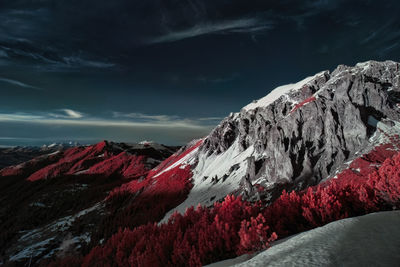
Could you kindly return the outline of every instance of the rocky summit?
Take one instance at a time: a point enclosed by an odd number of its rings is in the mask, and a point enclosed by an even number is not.
[[[391,61],[380,62],[370,61],[352,67],[340,65],[333,72],[325,71],[320,73],[284,94],[268,105],[262,105],[262,99],[243,108],[239,113],[235,113],[224,119],[220,125],[211,132],[200,148],[200,152],[208,155],[225,153],[236,141],[239,145],[239,152],[254,147],[254,160],[248,161],[255,166],[255,172],[250,175],[251,180],[256,180],[262,177],[262,181],[284,183],[300,183],[314,184],[331,175],[346,161],[352,159],[361,151],[366,151],[376,145],[383,135],[379,128],[389,129],[397,125],[400,120],[400,80],[399,63]]]
[[[187,159],[187,163],[192,165],[194,186],[187,200],[177,209],[181,212],[197,202],[208,204],[230,193],[242,194],[251,198],[258,198],[257,186],[266,187],[270,198],[278,197],[283,189],[302,189],[334,176],[348,166],[352,161],[380,145],[394,142],[389,137],[397,136],[400,132],[400,78],[399,63],[391,61],[380,62],[369,61],[352,66],[339,65],[334,71],[323,71],[294,84],[280,86],[264,97],[249,104],[236,113],[232,113],[221,122],[203,141],[197,152]]]

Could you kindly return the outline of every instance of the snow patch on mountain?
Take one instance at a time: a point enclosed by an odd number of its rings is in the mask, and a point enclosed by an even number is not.
[[[104,202],[100,202],[73,215],[64,217],[50,223],[42,227],[27,231],[21,231],[17,246],[10,248],[11,255],[8,261],[14,261],[29,260],[30,257],[44,256],[46,252],[48,257],[52,255],[60,249],[58,248],[49,252],[49,248],[53,247],[62,242],[62,238],[70,229],[75,221],[85,216],[89,216],[93,212],[102,212],[104,208]],[[84,235],[73,237],[74,243],[90,242],[90,236],[86,232]]]
[[[196,167],[192,170],[193,174],[192,179],[193,186],[186,200],[177,207],[166,214],[162,222],[167,221],[170,216],[176,211],[184,213],[187,207],[196,206],[200,203],[206,206],[212,205],[215,201],[224,197],[239,188],[242,178],[246,175],[247,167],[247,158],[255,155],[254,147],[250,147],[241,152],[237,141],[226,151],[220,155],[213,154],[209,156],[202,152],[198,155]],[[194,156],[197,151],[197,149],[181,160],[177,166],[181,164],[190,164],[195,158]]]
[[[234,265],[228,261],[209,265],[209,267],[235,266],[237,267],[276,266],[385,266],[394,266],[400,264],[400,230],[398,226],[400,223],[400,211],[391,211],[370,214],[363,216],[336,221],[326,225],[297,235],[275,245],[251,259],[242,263]]]
[[[9,258],[9,261],[18,261],[23,259],[27,259],[35,257],[41,254],[46,250],[46,245],[47,247],[50,243],[52,241],[56,238],[53,237],[34,244],[23,249],[23,250]]]
[[[242,108],[247,111],[254,109],[258,107],[265,107],[269,105],[284,95],[286,95],[290,92],[292,91],[301,89],[303,86],[309,83],[314,80],[320,76],[324,75],[325,71],[324,71],[311,76],[306,78],[298,82],[297,83],[280,86],[271,91],[268,95],[245,106],[245,107]]]

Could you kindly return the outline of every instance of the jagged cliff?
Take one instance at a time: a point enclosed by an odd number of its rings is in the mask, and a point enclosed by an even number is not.
[[[329,175],[346,160],[353,157],[361,149],[370,145],[370,138],[377,132],[377,121],[384,123],[390,127],[395,125],[393,120],[400,121],[400,114],[397,104],[400,100],[400,79],[399,64],[391,61],[379,62],[370,61],[351,67],[340,65],[331,74],[327,71],[318,74],[302,86],[282,95],[269,105],[253,103],[242,109],[240,113],[232,114],[221,123],[205,140],[200,150],[208,154],[219,154],[227,150],[237,140],[241,152],[253,146],[257,155],[255,177],[263,175],[269,182],[291,182],[301,180],[310,180],[316,182]]]
[[[332,176],[354,159],[369,151],[379,144],[390,142],[389,137],[400,133],[398,125],[400,120],[400,78],[399,63],[391,61],[380,62],[370,61],[352,67],[340,65],[332,72],[324,71],[297,83],[279,87],[265,97],[246,106],[238,113],[232,113],[226,118],[206,137],[196,153],[185,161],[193,166],[193,189],[187,200],[177,209],[182,212],[186,207],[200,203],[207,204],[232,192],[243,193],[252,197],[255,192],[255,184],[267,187],[271,193],[277,195],[284,188],[304,188]]]

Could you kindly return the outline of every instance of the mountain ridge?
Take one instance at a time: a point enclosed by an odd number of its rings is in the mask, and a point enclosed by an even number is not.
[[[306,85],[293,84],[296,90],[285,90],[282,95],[266,106],[259,106],[252,109],[243,108],[240,112],[231,114],[226,118],[205,138],[198,150],[198,155],[187,159],[188,164],[193,166],[193,193],[186,202],[176,209],[183,213],[187,207],[201,203],[208,205],[230,193],[253,194],[257,191],[252,184],[259,184],[268,188],[276,186],[278,192],[271,192],[271,198],[278,196],[283,189],[304,188],[310,185],[314,185],[326,178],[334,176],[335,172],[340,170],[345,162],[353,160],[360,154],[366,153],[381,144],[391,142],[386,135],[397,135],[400,131],[400,113],[398,109],[400,92],[400,82],[399,63],[392,61],[379,62],[375,61],[368,61],[352,67],[340,65],[331,73],[325,71],[305,79]],[[232,161],[222,167],[228,161]]]

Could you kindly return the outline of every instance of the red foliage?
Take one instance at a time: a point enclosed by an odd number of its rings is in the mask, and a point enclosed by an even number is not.
[[[140,156],[130,155],[125,152],[122,152],[119,154],[111,157],[92,166],[86,173],[89,174],[102,174],[108,177],[116,174],[120,174],[125,179],[135,179],[148,174],[148,170],[145,164],[146,158],[145,156]]]
[[[400,153],[394,157],[390,159],[386,159],[382,166],[376,171],[370,174],[367,181],[367,184],[369,187],[374,189],[374,201],[377,206],[383,203],[388,204],[397,209],[400,208]]]
[[[312,102],[316,100],[316,98],[317,97],[313,96],[311,97],[310,97],[306,99],[300,103],[296,104],[294,108],[292,109],[290,113],[292,113],[296,110],[308,103]]]
[[[149,175],[154,176],[176,163],[180,160],[182,159],[197,148],[203,143],[203,139],[199,139],[194,145],[190,146],[178,151],[165,160],[159,165],[156,168],[152,169]]]
[[[174,183],[174,179],[169,181],[170,175],[174,173],[176,176],[179,169],[187,169],[184,164],[180,164],[171,169],[168,168],[175,164],[199,146],[200,146],[203,140],[200,140],[192,146],[182,151],[179,151],[172,155],[155,168],[148,172],[146,178],[140,181],[134,180],[128,183],[122,185],[121,187],[117,188],[110,193],[108,199],[116,197],[119,195],[123,195],[127,193],[134,194],[145,188],[147,192],[156,190],[160,191],[164,193],[168,193],[172,189],[164,190],[167,187],[171,187],[170,181]],[[188,173],[184,175],[180,174],[182,179],[177,179],[185,184],[185,188],[187,182],[191,179],[192,175]],[[177,190],[181,190],[183,185],[178,185]]]
[[[95,145],[84,147],[73,147],[60,154],[55,162],[49,159],[46,165],[39,168],[34,172],[30,174],[27,180],[32,182],[34,181],[59,177],[63,175],[75,175],[76,173],[83,172],[89,175],[103,175],[108,177],[116,175],[125,179],[135,179],[147,175],[149,169],[146,165],[146,156],[129,154],[125,152],[115,151],[112,146],[109,146],[107,142],[103,141]]]
[[[47,155],[43,155],[28,161],[15,166],[10,166],[0,170],[0,175],[1,177],[10,176],[17,176],[21,177],[24,176],[26,177],[46,166],[48,165],[56,162],[62,157],[63,153],[52,153],[54,154]]]
[[[166,224],[147,224],[131,230],[120,231],[115,235],[102,247],[96,247],[85,258],[82,266],[107,266],[115,263],[119,266],[200,266],[222,259],[232,257],[247,252],[251,252],[260,248],[267,247],[270,241],[276,239],[276,233],[269,233],[265,218],[259,213],[261,206],[251,204],[233,196],[227,196],[222,203],[216,203],[212,209],[201,207],[189,208],[184,215],[175,213]],[[246,219],[256,217],[247,223]]]
[[[240,230],[239,231],[240,243],[238,251],[240,254],[244,253],[257,251],[268,248],[269,243],[277,239],[277,235],[274,231],[269,237],[268,231],[270,227],[266,224],[266,220],[261,213],[255,218],[251,217],[249,222],[247,219],[242,221]]]
[[[86,147],[77,147],[71,148],[67,150],[63,153],[63,157],[58,161],[43,168],[34,173],[27,178],[28,181],[37,181],[37,180],[53,178],[65,174],[72,174],[76,172],[84,170],[90,166],[94,164],[103,160],[103,158],[99,156],[103,153],[106,146],[106,142],[104,141],[95,145]]]
[[[184,215],[174,213],[166,224],[148,223],[132,229],[120,230],[103,245],[95,247],[83,260],[83,266],[198,266],[267,248],[274,240],[320,226],[333,221],[380,210],[389,210],[400,207],[400,153],[391,158],[384,158],[394,152],[387,146],[381,146],[362,157],[361,161],[355,161],[349,169],[339,174],[337,179],[332,179],[324,183],[301,192],[283,192],[281,196],[268,207],[261,202],[251,203],[244,201],[239,197],[227,196],[223,202],[216,202],[212,208],[200,207],[187,209]],[[190,167],[174,167],[154,177],[150,175],[142,182],[136,181],[130,185],[129,191],[138,193],[133,205],[136,210],[132,214],[136,221],[138,210],[140,216],[148,216],[154,221],[162,216],[166,210],[176,204],[184,198],[190,189]],[[353,171],[354,166],[374,171],[368,174],[363,170]],[[166,191],[173,198],[160,198]],[[378,169],[374,170],[370,168],[371,163],[375,167],[381,165]],[[121,194],[113,194],[110,198],[118,198]]]
[[[155,177],[149,175],[142,180],[134,180],[112,191],[107,198],[107,215],[99,225],[96,235],[91,237],[95,245],[102,238],[108,238],[120,228],[131,228],[152,222],[156,222],[162,219],[166,212],[175,207],[185,200],[193,185],[191,182],[192,173],[189,165],[183,166],[180,165],[161,173]]]
[[[119,266],[125,266],[129,264],[133,266],[199,266],[245,253],[267,248],[270,242],[280,237],[294,234],[304,230],[323,225],[332,221],[373,211],[389,209],[393,206],[400,207],[400,153],[392,159],[387,159],[378,171],[371,173],[368,177],[364,177],[364,183],[333,179],[326,183],[299,193],[295,192],[288,193],[283,192],[280,198],[270,206],[264,207],[259,203],[249,203],[229,195],[222,203],[216,203],[212,209],[200,207],[196,209],[190,207],[184,215],[174,214],[166,224],[149,224],[130,230],[121,231],[116,234],[102,247],[97,247],[85,258],[83,266],[109,266],[114,262]]]
[[[266,190],[266,188],[260,184],[256,184],[253,186],[255,186],[258,192],[265,192]]]
[[[350,164],[349,168],[343,171],[337,175],[337,179],[339,183],[343,183],[348,184],[349,182],[354,183],[364,183],[367,176],[371,173],[378,170],[379,168],[387,158],[390,158],[397,154],[399,149],[397,147],[398,143],[400,142],[398,136],[391,136],[390,138],[392,143],[379,145],[369,152],[356,159]]]

